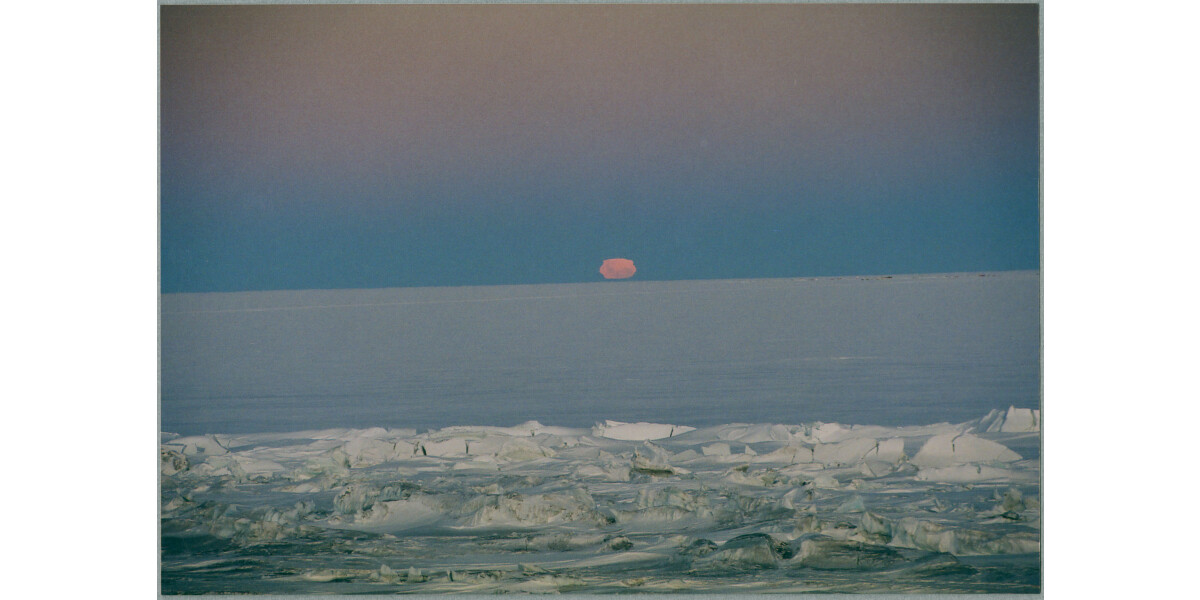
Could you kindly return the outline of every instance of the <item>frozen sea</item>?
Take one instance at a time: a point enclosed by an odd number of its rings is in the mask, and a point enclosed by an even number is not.
[[[162,297],[160,481],[161,589],[164,594],[710,593],[719,595],[791,592],[1033,594],[1041,592],[1040,283],[1036,271],[883,277],[606,283],[565,285],[169,295]]]
[[[675,422],[704,426],[735,422],[793,423],[814,420],[889,425],[964,421],[1006,406],[1038,406],[1040,393],[1040,280],[1037,271],[914,276],[646,282],[612,281],[586,284],[164,295],[161,300],[161,429],[182,434],[265,432],[334,427],[411,427],[420,429],[459,425],[512,425],[530,420],[583,428],[601,420]]]

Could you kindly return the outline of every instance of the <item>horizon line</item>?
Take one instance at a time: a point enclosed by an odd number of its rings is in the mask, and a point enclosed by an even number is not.
[[[1005,274],[1040,273],[1041,269],[1016,269],[999,271],[974,271],[931,273],[917,273],[886,275],[847,275],[812,277],[778,277],[631,281],[627,279],[584,282],[522,284],[497,284],[450,286],[421,286],[399,287],[253,290],[227,292],[160,292],[160,298],[167,296],[178,297],[182,296],[250,294],[280,292],[334,292],[412,290],[444,290],[468,288],[508,288],[542,286],[560,286],[610,284],[727,282],[783,281],[833,281],[846,279],[865,280],[905,279],[972,276],[981,277]],[[548,300],[580,297],[572,294],[456,299],[420,300],[374,303],[347,303],[323,305],[303,305],[163,311],[160,300],[160,315],[181,314],[248,312],[264,312],[286,310],[314,310],[336,308],[397,306],[410,305],[494,302],[524,300]],[[690,290],[658,290],[636,291],[627,288],[622,291],[590,294],[590,296],[642,295],[685,292]]]

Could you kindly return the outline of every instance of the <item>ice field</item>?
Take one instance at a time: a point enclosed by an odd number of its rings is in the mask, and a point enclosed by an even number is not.
[[[468,424],[511,425],[532,420],[581,428],[609,419],[711,426],[734,422],[795,423],[817,421],[901,425],[967,421],[1008,406],[1037,406],[1040,393],[1040,280],[1037,271],[881,277],[684,281],[615,281],[587,284],[189,294],[163,295],[161,306],[161,429],[182,434],[237,433],[345,427],[435,428]]]
[[[553,427],[531,422],[513,427],[450,427],[418,434],[412,429],[335,429],[286,433],[162,437],[162,592],[345,593],[644,592],[942,592],[1035,593],[1040,590],[1039,411],[1012,407],[967,423],[901,427],[849,426],[830,423],[729,425],[702,428],[665,424],[605,422],[590,428]]]
[[[706,592],[1037,593],[1041,592],[1040,279],[1037,271],[807,279],[607,282],[592,284],[163,295],[161,303],[160,504],[162,592],[289,594]]]

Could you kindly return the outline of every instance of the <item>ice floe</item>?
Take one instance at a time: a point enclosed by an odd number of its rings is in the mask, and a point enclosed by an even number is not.
[[[1040,432],[1040,413],[1039,409],[1019,408],[1011,407],[1006,411],[993,410],[980,419],[975,429],[982,432]]]
[[[676,434],[680,434],[695,430],[688,426],[640,422],[636,423],[627,423],[609,420],[602,424],[597,424],[592,431],[592,435],[617,440],[653,440],[672,437]]]
[[[164,593],[212,591],[386,593],[628,591],[912,591],[1036,591],[1041,518],[1038,411],[1010,408],[971,422],[910,427],[861,426],[832,423],[735,424],[697,429],[679,424],[604,422],[588,429],[554,427],[531,422],[511,427],[451,427],[428,431],[374,428],[240,435],[160,436],[160,462]],[[853,572],[860,587],[845,587],[846,572]]]
[[[912,459],[912,463],[920,467],[945,467],[973,463],[1008,463],[1022,459],[1020,455],[999,443],[967,433],[945,434],[934,436],[927,441]]]

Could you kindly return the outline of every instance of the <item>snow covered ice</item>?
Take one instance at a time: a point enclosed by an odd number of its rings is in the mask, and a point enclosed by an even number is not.
[[[533,421],[512,427],[451,427],[421,432],[379,428],[178,437],[165,433],[161,442],[163,593],[226,592],[279,593],[757,591],[1037,593],[1040,583],[1039,433],[1020,408],[965,423],[906,427],[852,426],[829,423],[737,424],[695,428],[678,424],[602,422],[590,428],[551,427]],[[1004,431],[1004,417],[1015,414],[1021,431]]]
[[[1041,591],[1040,290],[1037,272],[810,279],[613,282],[598,284],[164,295],[162,301],[160,481],[162,593],[324,594],[710,592],[1037,593]]]
[[[161,429],[187,435],[348,427],[435,428],[467,424],[510,424],[533,420],[578,428],[600,427],[637,429],[638,422],[712,426],[734,422],[774,423],[818,420],[888,426],[967,421],[996,410],[990,426],[1029,429],[1040,393],[1040,280],[1037,272],[846,278],[679,281],[627,281],[586,284],[258,292],[163,295],[161,315]],[[1004,413],[1010,405],[1024,411],[1021,415]],[[630,424],[608,426],[607,419]]]

